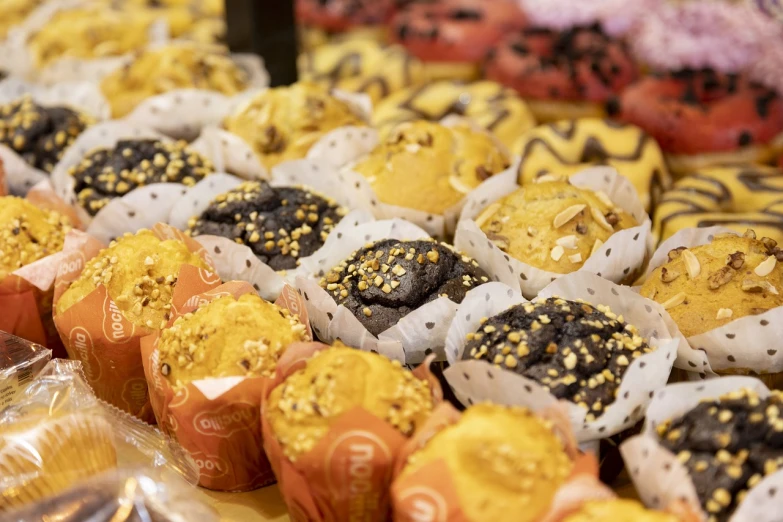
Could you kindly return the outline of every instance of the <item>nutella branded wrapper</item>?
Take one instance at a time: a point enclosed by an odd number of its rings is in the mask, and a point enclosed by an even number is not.
[[[87,115],[98,121],[102,121],[110,117],[109,106],[98,88],[89,82],[76,81],[59,83],[51,86],[45,86],[26,82],[16,78],[9,78],[0,82],[0,105],[11,103],[26,95],[30,96],[34,102],[45,107],[57,106],[71,108]],[[10,193],[17,195],[24,195],[35,185],[44,180],[49,180],[49,174],[28,164],[21,156],[8,146],[0,145],[0,160],[4,160],[7,180]]]
[[[269,405],[265,402],[262,409],[262,421],[265,450],[277,478],[281,494],[288,508],[293,522],[342,522],[348,520],[360,520],[368,522],[383,522],[389,520],[390,512],[389,488],[398,456],[407,439],[391,425],[360,407],[345,412],[329,426],[328,431],[310,451],[300,456],[293,462],[284,456],[281,446],[275,437],[264,411]],[[265,392],[266,401],[273,389],[284,382],[287,377],[304,366],[306,360],[328,346],[312,343],[294,345],[286,351],[279,361],[274,381]],[[438,380],[428,371],[428,363],[413,371],[415,378],[429,381],[436,406],[443,400]]]
[[[81,361],[88,382],[99,398],[124,411],[150,422],[154,419],[143,368],[140,346],[142,338],[155,332],[149,328],[136,325],[125,318],[103,284],[99,284],[95,290],[63,313],[53,315],[57,330],[70,358]],[[66,241],[55,282],[54,305],[73,282],[79,277],[85,266],[104,246],[99,241],[85,235],[82,242]],[[172,299],[172,310],[176,310],[185,305],[190,297],[221,285],[219,277],[215,274],[191,265],[182,265]],[[151,231],[161,240],[176,239],[184,242],[191,252],[197,253],[211,266],[211,261],[202,247],[183,233],[161,223],[154,226]]]
[[[273,483],[274,475],[264,452],[260,416],[264,388],[272,379],[260,376],[205,379],[190,382],[176,391],[159,372],[159,353],[157,348],[161,332],[156,332],[140,341],[144,370],[150,391],[150,399],[159,427],[189,452],[199,468],[199,485],[210,489],[224,491],[247,491]],[[170,318],[169,327],[179,317],[223,296],[231,295],[235,297],[254,292],[254,288],[247,282],[232,281],[200,294],[191,296]],[[292,287],[285,287],[275,303],[299,316],[304,325],[308,324],[306,310],[299,295]]]
[[[518,291],[500,283],[488,283],[472,290],[459,307],[449,328],[446,343],[446,353],[450,366],[444,373],[456,396],[465,406],[484,401],[515,406],[522,406],[537,410],[559,402],[565,405],[577,440],[581,443],[591,443],[617,434],[633,426],[642,418],[655,390],[663,388],[666,384],[679,348],[687,345],[679,332],[670,332],[663,318],[664,312],[660,305],[640,296],[627,287],[619,286],[588,272],[576,272],[558,279],[539,293],[540,298],[558,297],[569,300],[583,299],[594,306],[604,305],[638,328],[640,334],[654,350],[633,360],[625,371],[614,402],[605,407],[602,415],[591,421],[586,420],[587,410],[571,402],[557,399],[545,386],[505,368],[501,368],[483,360],[462,360],[468,334],[478,330],[483,318],[493,317],[514,305],[526,302]]]
[[[619,174],[612,167],[592,167],[570,177],[569,182],[574,186],[603,192],[618,206],[633,216],[640,225],[616,232],[584,262],[577,272],[592,273],[616,283],[625,283],[633,281],[642,268],[652,252],[654,243],[651,228],[651,222],[631,182]],[[490,178],[468,195],[461,214],[454,240],[454,244],[457,248],[477,260],[482,267],[499,274],[499,281],[520,290],[525,297],[532,298],[542,289],[556,279],[565,275],[540,269],[509,256],[491,241],[475,221],[484,209],[496,201],[520,188],[516,183],[516,169],[513,165],[509,170]]]
[[[750,377],[732,376],[698,382],[672,384],[656,392],[655,396],[647,411],[644,431],[621,445],[620,449],[639,496],[646,505],[653,508],[664,507],[680,500],[691,510],[700,514],[701,520],[707,520],[707,515],[702,508],[693,482],[686,468],[673,453],[660,444],[654,427],[665,421],[683,417],[703,400],[716,399],[726,394],[745,388],[755,390],[761,398],[769,397],[769,390],[760,380]],[[768,475],[747,491],[747,495],[727,521],[731,522],[771,522],[779,520],[780,495],[783,490],[783,471],[779,470]]]

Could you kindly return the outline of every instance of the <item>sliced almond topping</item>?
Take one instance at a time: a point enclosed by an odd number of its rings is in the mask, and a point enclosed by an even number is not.
[[[686,247],[678,247],[678,248],[670,250],[667,255],[667,256],[670,261],[675,259],[679,257],[682,251],[686,250]]]
[[[724,266],[709,276],[708,280],[710,288],[714,290],[719,288],[727,283],[732,280],[736,273],[730,266]]]
[[[732,309],[728,308],[720,308],[717,313],[716,318],[716,319],[720,320],[721,319],[726,319],[732,317],[733,313]]]
[[[776,256],[769,256],[754,269],[754,271],[757,276],[764,277],[770,274],[775,267],[777,262]]]
[[[564,181],[566,177],[554,174],[545,174],[534,179],[535,184],[536,183],[553,182]]]
[[[777,289],[771,284],[767,281],[760,281],[747,279],[742,281],[741,290],[751,293],[760,293],[766,291],[774,295],[778,295],[779,293]]]
[[[488,222],[500,208],[502,204],[495,202],[483,210],[480,214],[475,220],[478,227],[481,228]]]
[[[576,204],[578,205],[573,205],[565,209],[555,216],[553,224],[556,229],[564,225],[570,221],[586,208],[586,204]]]
[[[537,235],[538,231],[537,229],[531,226],[528,226],[527,229],[527,235],[531,237],[533,237]]]
[[[573,263],[579,263],[583,260],[582,259],[581,253],[578,253],[568,256],[568,259]]]
[[[597,252],[603,245],[604,243],[600,239],[596,239],[596,240],[591,250],[591,256]]]
[[[564,254],[564,249],[562,246],[558,245],[552,249],[551,254],[551,258],[555,261],[559,261],[560,259]]]
[[[743,235],[743,237],[752,239],[756,239],[756,235],[755,231],[751,229],[747,229]]]
[[[595,194],[599,200],[611,209],[615,207],[616,206],[615,204],[605,192],[601,191],[596,191]]]
[[[605,217],[600,210],[594,207],[590,207],[591,213],[594,220],[603,228],[609,231],[613,231],[613,227],[608,223]]]
[[[556,240],[557,245],[559,245],[566,249],[570,249],[572,250],[577,248],[577,239],[575,235],[569,235],[560,238]]]
[[[684,292],[680,292],[669,299],[662,304],[663,308],[668,310],[684,303],[686,298],[686,294]]]
[[[665,283],[669,283],[677,279],[681,275],[679,271],[665,268],[667,267],[661,267],[661,280]]]
[[[474,188],[463,181],[460,177],[456,176],[450,176],[448,180],[450,185],[454,190],[463,194],[467,194]]]
[[[696,256],[689,250],[684,250],[682,254],[685,264],[686,270],[690,279],[694,279],[700,274],[701,268],[700,264]]]

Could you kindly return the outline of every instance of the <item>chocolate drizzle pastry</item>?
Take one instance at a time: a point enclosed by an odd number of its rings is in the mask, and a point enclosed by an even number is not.
[[[188,234],[195,236],[207,234],[230,238],[238,243],[247,245],[260,260],[276,270],[294,269],[298,264],[298,259],[312,254],[321,247],[334,227],[348,211],[333,200],[304,188],[290,187],[273,187],[262,181],[249,181],[226,193],[217,196],[200,216],[191,218],[188,225]]]
[[[442,296],[446,297],[457,303],[462,301],[469,290],[488,281],[488,277],[475,260],[454,251],[447,245],[431,240],[402,241],[391,239],[387,239],[368,244],[335,267],[320,280],[320,285],[329,292],[337,303],[348,308],[373,335],[377,335],[394,325],[403,317],[417,308]]]
[[[541,301],[516,305],[497,315],[485,320],[476,332],[468,334],[462,359],[483,360],[534,380],[546,387],[557,398],[571,401],[588,410],[585,420],[589,422],[601,416],[607,406],[614,402],[624,374],[633,360],[653,350],[639,334],[636,327],[627,323],[605,306],[598,306],[556,298],[550,298]]]
[[[762,400],[754,390],[744,389],[732,392],[716,400],[708,400],[701,403],[683,417],[663,423],[657,429],[662,445],[674,453],[687,469],[696,489],[697,494],[710,522],[723,522],[728,520],[750,490],[766,476],[783,467],[783,394],[773,390],[770,396]]]
[[[88,153],[80,163],[69,170],[69,174],[75,178],[74,190],[80,204],[89,214],[93,216],[115,197],[120,197],[136,188],[155,183],[180,183],[186,186],[192,186],[215,170],[211,161],[197,153],[188,149],[185,141],[173,142],[141,140],[120,140],[113,149],[96,149]]]
[[[0,106],[0,144],[6,145],[17,153],[30,165],[45,172],[50,173],[65,151],[85,129],[95,122],[88,116],[65,107],[44,107],[35,103],[30,96],[24,96],[16,101]]]

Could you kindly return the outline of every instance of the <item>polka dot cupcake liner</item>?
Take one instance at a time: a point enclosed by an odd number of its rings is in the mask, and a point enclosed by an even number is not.
[[[614,203],[632,215],[641,225],[616,232],[584,262],[578,272],[592,273],[616,283],[633,281],[636,274],[640,272],[653,249],[653,237],[651,231],[651,222],[631,182],[611,167],[592,167],[569,178],[572,185],[606,193]],[[537,268],[511,257],[494,244],[474,221],[486,207],[519,188],[516,182],[517,170],[514,164],[510,169],[487,180],[468,196],[461,214],[454,240],[455,246],[478,261],[480,265],[498,275],[497,280],[520,290],[525,297],[531,298],[549,284],[564,275]]]
[[[110,112],[108,104],[98,88],[89,82],[66,82],[51,86],[47,86],[29,83],[17,78],[12,77],[0,82],[0,105],[10,103],[26,95],[30,95],[35,102],[44,106],[63,106],[70,107],[87,114],[99,121],[107,120],[110,116]],[[40,182],[49,179],[49,174],[30,165],[12,149],[4,145],[0,145],[0,160],[3,160],[9,190],[11,194],[23,196],[35,185]]]
[[[631,478],[642,501],[651,508],[661,508],[676,502],[684,502],[706,520],[707,516],[703,511],[693,483],[686,468],[673,453],[659,444],[655,431],[657,425],[667,420],[684,416],[704,399],[713,399],[743,388],[752,388],[762,398],[769,396],[769,390],[759,379],[735,376],[699,382],[673,384],[657,391],[647,410],[645,427],[642,434],[632,437],[621,445],[620,450]],[[783,495],[783,471],[778,471],[767,476],[748,491],[747,496],[728,520],[732,522],[772,522],[779,519],[780,495]]]
[[[576,438],[581,443],[596,441],[616,434],[635,425],[642,417],[655,391],[665,386],[679,347],[685,346],[684,339],[669,331],[663,318],[663,310],[658,304],[640,296],[627,287],[619,286],[586,271],[564,276],[541,291],[538,297],[545,298],[556,296],[571,300],[584,299],[588,304],[608,306],[616,315],[623,315],[627,322],[637,327],[640,333],[655,350],[633,360],[624,374],[614,402],[606,406],[603,414],[593,421],[586,421],[587,410],[571,402],[561,401],[567,407]],[[508,405],[524,406],[536,410],[548,407],[559,401],[548,389],[535,381],[481,360],[462,360],[468,334],[474,332],[480,327],[482,319],[494,316],[514,305],[527,302],[517,289],[495,282],[472,289],[457,309],[456,314],[448,329],[446,341],[446,353],[450,366],[444,373],[456,396],[465,406],[484,401]]]
[[[688,349],[681,349],[675,362],[675,367],[688,372],[688,378],[699,380],[719,373],[739,370],[741,372],[749,370],[760,375],[762,379],[776,387],[780,386],[783,369],[783,349],[779,349],[780,340],[783,335],[783,307],[778,307],[761,314],[748,316],[736,319],[718,328],[687,338]],[[716,234],[736,232],[724,227],[684,228],[662,243],[654,253],[647,269],[647,275],[664,263],[670,250],[680,247],[693,247],[710,243]],[[667,312],[664,316],[671,331],[678,328]]]

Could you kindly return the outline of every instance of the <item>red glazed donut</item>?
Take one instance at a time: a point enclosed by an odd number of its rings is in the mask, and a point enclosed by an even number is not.
[[[521,29],[525,24],[525,17],[516,3],[510,0],[437,0],[430,2],[414,2],[392,19],[392,38],[398,43],[406,47],[411,54],[426,62],[448,64],[470,64],[460,70],[456,67],[448,68],[443,75],[438,71],[431,76],[472,79],[478,72],[478,65],[492,46],[496,44],[506,32]]]
[[[565,31],[555,31],[544,28],[530,28],[508,36],[489,53],[485,65],[485,73],[488,78],[513,88],[529,103],[537,119],[543,122],[584,117],[605,117],[604,104],[637,78],[637,69],[634,61],[624,44],[607,36],[597,25],[588,27],[578,27]]]
[[[304,25],[316,27],[332,32],[338,32],[361,26],[378,26],[388,22],[395,7],[395,0],[296,0],[296,11],[298,22]]]
[[[625,91],[621,97],[620,118],[642,128],[655,138],[667,154],[672,170],[680,174],[723,163],[746,162],[765,163],[775,159],[783,144],[783,101],[776,92],[739,75],[718,73],[710,69],[696,71],[688,70],[645,79]]]

